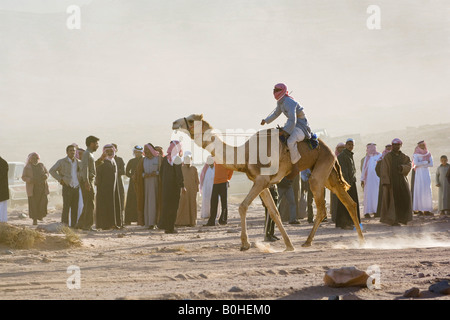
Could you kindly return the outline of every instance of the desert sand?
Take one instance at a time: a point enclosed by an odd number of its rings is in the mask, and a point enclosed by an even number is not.
[[[264,210],[259,201],[254,201],[248,212],[248,229],[252,248],[244,253],[240,251],[240,223],[237,204],[229,204],[229,222],[226,226],[203,227],[205,221],[198,219],[196,227],[178,227],[179,234],[166,234],[161,230],[149,230],[137,225],[126,226],[123,230],[101,231],[76,231],[82,241],[82,247],[63,247],[57,242],[36,244],[32,249],[15,249],[0,245],[0,299],[85,300],[127,299],[226,300],[322,300],[337,296],[358,299],[382,300],[405,299],[403,295],[406,290],[416,287],[420,289],[422,295],[416,299],[450,300],[450,296],[437,294],[427,291],[430,285],[441,280],[450,279],[450,216],[415,217],[408,226],[396,227],[387,226],[374,219],[362,219],[367,245],[361,248],[358,244],[356,231],[336,229],[330,218],[321,225],[311,247],[301,248],[312,226],[302,219],[299,225],[284,225],[296,248],[294,252],[284,252],[283,240],[270,243],[264,241],[263,232]],[[380,273],[379,290],[362,287],[332,288],[324,285],[323,278],[328,269],[352,266],[364,271],[378,265]],[[29,218],[19,218],[20,213],[26,211],[26,206],[10,209],[8,224],[35,228]],[[39,225],[46,225],[60,221],[61,209],[57,206],[49,209],[49,213]],[[79,288],[74,287],[75,282],[66,283],[74,275],[72,266],[78,268],[80,277]],[[56,231],[52,236],[59,236]]]

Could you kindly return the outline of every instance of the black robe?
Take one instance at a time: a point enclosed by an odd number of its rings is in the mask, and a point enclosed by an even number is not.
[[[392,225],[400,223],[405,224],[412,220],[412,202],[407,175],[411,169],[411,159],[400,151],[396,153],[392,151],[383,158],[380,163],[380,182],[382,185],[382,194],[380,212],[380,222]]]
[[[125,196],[124,187],[122,179],[122,175],[125,175],[125,165],[124,161],[121,157],[115,156],[114,159],[116,163],[118,176],[117,175],[119,192],[121,204],[121,213],[124,209],[125,201]]]
[[[0,157],[0,203],[9,199],[9,194],[8,177],[8,173],[9,167],[7,161]]]
[[[360,224],[360,213],[358,195],[356,183],[356,170],[353,158],[353,152],[349,151],[348,149],[344,149],[338,156],[338,160],[341,167],[342,173],[345,180],[351,187],[347,192],[353,200],[357,205],[357,216]],[[348,211],[342,202],[338,198],[336,213],[336,227],[346,228],[344,227],[354,226],[353,220],[352,220]]]
[[[162,193],[161,214],[158,225],[158,228],[168,231],[173,231],[177,215],[177,211],[179,206],[180,194],[181,190],[184,186],[183,181],[183,177],[181,168],[181,164],[173,164],[173,167],[168,163],[167,156],[165,156],[162,161],[160,171],[162,189]]]
[[[396,196],[395,207],[396,213],[397,211],[398,221],[404,224],[411,220],[412,205],[412,199],[410,191],[406,182],[405,184],[406,179],[403,175],[397,172],[393,171],[391,174],[391,183],[395,193],[396,191]],[[396,168],[402,165],[402,158],[394,153],[392,153],[392,163],[391,168]]]
[[[382,190],[383,190],[381,182],[379,184],[379,191],[378,196],[377,209],[375,215],[373,216],[378,218],[381,217],[381,211],[382,195]]]
[[[125,172],[126,176],[130,178],[130,182],[129,182],[126,201],[125,214],[125,219],[124,217],[125,224],[129,224],[132,222],[137,222],[137,204],[135,184],[133,180],[133,177],[135,173],[138,162],[143,158],[141,157],[137,158],[133,158],[128,161]]]
[[[117,168],[115,161],[105,160],[97,168],[97,174],[96,179],[97,183],[96,206],[96,227],[100,229],[108,229],[117,228],[122,226],[120,192],[119,192]]]
[[[350,226],[354,226],[353,220],[352,220],[348,211],[342,202],[338,199],[337,203],[336,218],[336,227],[339,227],[344,228]],[[360,212],[358,196],[356,183],[352,181],[350,189],[347,192],[353,200],[354,201],[356,202],[357,206],[357,212],[358,222],[361,223],[360,216]]]
[[[382,184],[380,179],[379,186],[378,201],[377,206],[377,210],[374,216],[378,218],[381,217],[381,211],[382,197],[383,189]],[[377,163],[375,169],[376,173],[378,177],[381,177],[381,162],[382,158],[379,159]]]

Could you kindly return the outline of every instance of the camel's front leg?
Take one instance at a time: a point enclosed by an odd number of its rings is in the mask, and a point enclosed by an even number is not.
[[[321,161],[317,163],[312,171],[309,181],[310,188],[316,205],[317,211],[316,218],[312,229],[306,241],[302,246],[305,247],[311,246],[312,241],[319,227],[321,222],[326,218],[325,195],[325,186],[328,180],[335,162],[334,158],[333,157],[329,158],[325,158]]]
[[[248,240],[246,220],[246,215],[248,207],[256,197],[260,194],[262,190],[267,188],[268,182],[261,179],[257,179],[254,183],[249,193],[239,207],[239,212],[241,220],[241,251],[247,250],[250,248],[250,244]]]
[[[286,232],[282,223],[280,215],[278,211],[271,195],[269,189],[265,188],[260,194],[260,196],[268,210],[270,216],[277,226],[282,236],[286,246],[286,251],[294,251],[294,247],[291,242],[289,237]]]

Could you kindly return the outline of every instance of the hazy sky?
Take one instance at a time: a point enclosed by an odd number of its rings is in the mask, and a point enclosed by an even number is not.
[[[276,107],[271,88],[278,82],[286,83],[294,98],[304,107],[311,126],[315,129],[325,128],[332,135],[378,132],[411,126],[449,122],[450,44],[450,12],[447,0],[438,1],[290,0],[91,0],[1,0],[0,8],[0,153],[21,159],[32,151],[53,155],[63,153],[66,145],[75,142],[83,146],[85,137],[91,134],[99,136],[102,144],[116,141],[126,157],[131,156],[130,149],[133,145],[152,142],[166,148],[171,138],[171,121],[192,113],[202,113],[213,126],[219,128],[259,128],[259,122]],[[81,30],[69,30],[65,24],[70,16],[66,11],[68,5],[79,5],[81,9]],[[381,30],[368,30],[366,23],[370,15],[366,9],[376,3],[381,9]],[[286,121],[282,115],[274,124],[282,124]]]

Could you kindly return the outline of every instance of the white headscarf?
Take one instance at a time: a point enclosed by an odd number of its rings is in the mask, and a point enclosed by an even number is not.
[[[207,157],[206,164],[210,165],[214,164],[214,158],[210,155]]]
[[[190,151],[186,151],[185,153],[184,151],[184,155],[183,160],[184,164],[191,164],[192,160],[192,153]]]

